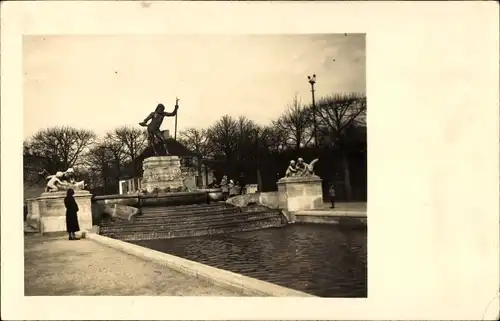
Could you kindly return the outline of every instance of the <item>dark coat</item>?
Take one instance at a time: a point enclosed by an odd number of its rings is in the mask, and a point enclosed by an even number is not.
[[[72,233],[80,231],[77,213],[79,210],[77,203],[73,196],[65,197],[64,201],[66,209],[66,223],[67,231],[68,233]]]

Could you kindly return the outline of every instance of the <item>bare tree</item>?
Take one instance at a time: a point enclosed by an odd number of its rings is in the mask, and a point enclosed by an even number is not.
[[[261,136],[263,145],[270,151],[276,152],[281,150],[281,148],[287,144],[287,135],[283,129],[273,125],[270,125],[262,127],[262,132]]]
[[[214,154],[223,155],[225,156],[227,162],[231,162],[236,155],[238,144],[237,140],[238,134],[238,125],[237,121],[233,118],[227,115],[225,115],[218,121],[207,129],[208,142],[213,150]]]
[[[236,158],[240,163],[248,159],[248,157],[253,155],[255,144],[259,140],[260,127],[253,121],[244,116],[240,116],[237,120],[237,133],[235,138],[237,139],[237,151]]]
[[[115,129],[113,133],[107,137],[117,143],[123,145],[123,153],[127,156],[127,160],[133,164],[134,176],[138,175],[140,167],[138,160],[138,156],[144,151],[147,145],[147,137],[144,131],[140,129],[126,126]]]
[[[205,129],[189,128],[179,133],[179,141],[192,151],[197,155],[197,167],[198,175],[201,179],[202,175],[202,157],[209,154],[209,148],[207,130]]]
[[[208,140],[207,129],[189,128],[179,133],[179,141],[187,147],[196,154],[205,155],[209,153],[209,147]]]
[[[339,150],[342,158],[342,165],[344,173],[344,181],[347,200],[351,199],[352,195],[348,157],[350,147],[348,133],[349,129],[361,125],[365,125],[367,102],[365,94],[352,93],[348,94],[337,94],[323,98],[317,103],[317,114],[320,123],[319,128],[324,136],[328,138],[328,145]]]
[[[270,151],[269,146],[269,138],[273,133],[272,129],[268,127],[260,126],[255,124],[248,128],[247,132],[243,133],[247,136],[246,148],[247,154],[246,152],[245,157],[256,165],[256,170],[257,180],[259,191],[263,191],[263,184],[261,170],[263,165],[262,160],[268,156]]]
[[[55,127],[42,130],[35,134],[23,143],[23,151],[32,155],[44,157],[50,160],[51,166],[55,170],[64,170],[75,165],[79,158],[95,141],[96,135],[92,131],[64,126],[65,127]]]
[[[112,159],[112,166],[116,173],[116,178],[118,182],[122,174],[123,165],[126,162],[127,156],[125,152],[125,145],[121,142],[111,133],[107,133],[102,143],[109,151],[111,155]]]
[[[281,115],[279,119],[273,122],[274,126],[283,132],[286,136],[286,141],[292,143],[297,150],[301,147],[301,144],[307,145],[313,138],[311,127],[312,121],[310,109],[303,106],[297,93],[290,104],[288,105],[286,111]]]
[[[85,164],[90,172],[93,173],[94,188],[102,184],[106,192],[108,189],[108,179],[112,170],[113,156],[112,152],[104,142],[102,142],[92,147],[86,154],[85,157]]]

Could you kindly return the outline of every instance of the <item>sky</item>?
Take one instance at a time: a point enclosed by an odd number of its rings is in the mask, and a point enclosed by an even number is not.
[[[316,98],[338,92],[366,92],[366,65],[365,36],[361,34],[307,34],[303,35],[196,35],[70,36],[25,36],[23,40],[24,103],[24,139],[47,127],[64,125],[93,130],[100,135],[124,125],[137,126],[159,103],[163,103],[168,111],[172,110],[177,96],[179,100],[178,130],[194,127],[208,127],[226,114],[235,117],[243,115],[263,125],[279,117],[297,93],[302,102],[308,104],[311,100],[310,85],[307,80],[308,75],[316,74]],[[174,118],[165,118],[162,128],[174,131]]]

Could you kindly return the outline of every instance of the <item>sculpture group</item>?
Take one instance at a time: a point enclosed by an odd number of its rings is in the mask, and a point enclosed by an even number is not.
[[[296,161],[295,160],[291,160],[285,174],[285,177],[297,177],[310,176],[315,175],[314,172],[314,167],[315,163],[320,159],[316,159],[312,160],[310,164],[305,163],[303,159],[304,158],[298,158],[296,163]]]
[[[85,185],[83,180],[81,181],[76,181],[73,168],[68,168],[65,172],[59,171],[56,174],[52,175],[49,174],[46,178],[47,182],[45,192],[52,192],[65,191],[69,189],[78,190],[83,189]],[[44,171],[40,174],[49,173]]]

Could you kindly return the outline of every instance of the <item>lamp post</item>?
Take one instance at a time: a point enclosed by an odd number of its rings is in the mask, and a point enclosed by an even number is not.
[[[317,137],[316,118],[316,114],[315,97],[314,95],[315,91],[314,87],[316,80],[316,76],[314,73],[312,77],[310,76],[307,77],[309,82],[311,86],[312,100],[313,120],[313,130],[314,144],[316,148],[317,146]]]

